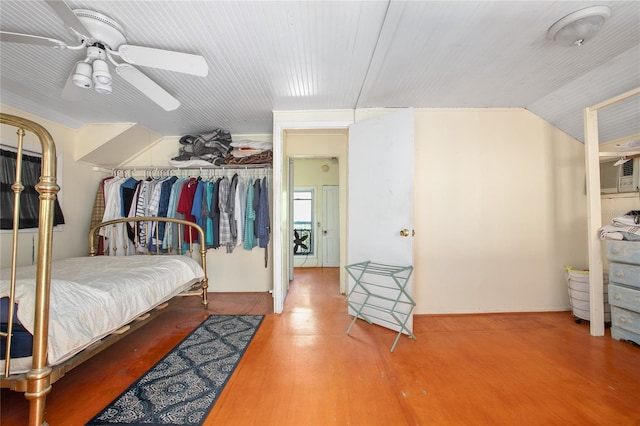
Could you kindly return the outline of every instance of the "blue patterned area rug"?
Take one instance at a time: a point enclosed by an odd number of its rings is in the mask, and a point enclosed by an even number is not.
[[[211,315],[169,353],[117,398],[90,421],[87,425],[201,425],[229,379],[264,318],[264,315]]]

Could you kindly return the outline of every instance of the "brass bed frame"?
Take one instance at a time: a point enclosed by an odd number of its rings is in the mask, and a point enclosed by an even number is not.
[[[29,424],[34,426],[46,424],[44,417],[46,396],[51,390],[51,385],[71,369],[100,352],[148,322],[167,306],[167,302],[153,308],[130,323],[82,351],[70,359],[56,366],[48,366],[47,361],[48,333],[54,210],[56,195],[60,189],[56,181],[56,148],[50,133],[40,125],[30,120],[0,112],[0,124],[6,124],[17,128],[18,141],[17,146],[16,177],[12,189],[14,193],[13,229],[9,305],[7,331],[0,333],[6,340],[5,368],[0,378],[0,387],[22,392],[29,401]],[[13,323],[17,259],[20,194],[24,189],[21,179],[23,140],[27,130],[33,133],[39,138],[42,150],[41,175],[36,189],[39,194],[38,250],[35,281],[36,301],[33,340],[32,363],[30,371],[23,374],[10,374],[10,354]],[[178,241],[181,241],[180,224],[195,228],[202,242],[206,238],[202,228],[194,223],[180,219],[156,217],[138,217],[111,220],[92,227],[89,233],[89,256],[98,255],[97,238],[101,229],[105,227],[114,227],[120,223],[145,222],[154,222],[157,230],[158,221],[178,224]],[[206,246],[200,244],[200,263],[204,272],[204,277],[198,288],[193,288],[181,295],[202,295],[202,304],[206,307],[208,303],[207,295],[208,283],[206,268]],[[193,253],[193,244],[189,243],[189,254]],[[150,254],[161,254],[159,248]],[[127,237],[123,234],[124,243]]]

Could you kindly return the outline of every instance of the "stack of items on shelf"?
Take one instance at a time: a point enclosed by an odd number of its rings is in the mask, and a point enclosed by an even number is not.
[[[619,240],[640,241],[640,210],[632,210],[621,216],[616,217],[612,219],[612,223],[604,226],[599,229],[601,239]]]
[[[273,160],[272,149],[272,143],[269,142],[246,140],[237,141],[231,142],[232,149],[225,158],[225,164],[271,164]]]
[[[179,167],[198,167],[224,164],[225,157],[231,148],[232,138],[229,132],[219,128],[217,128],[212,131],[205,134],[195,135],[186,135],[180,138],[180,142],[181,146],[177,157],[172,158],[169,162],[172,166]]]
[[[187,135],[180,138],[180,144],[179,155],[169,161],[170,165],[181,168],[231,165],[263,165],[272,164],[273,160],[272,149],[272,143],[268,142],[248,140],[233,141],[229,131],[218,128],[205,134],[195,135]]]

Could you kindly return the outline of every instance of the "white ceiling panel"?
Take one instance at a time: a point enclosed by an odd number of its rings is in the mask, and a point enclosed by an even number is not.
[[[272,132],[272,111],[398,107],[438,108],[525,107],[578,139],[582,140],[582,109],[640,84],[640,2],[630,1],[164,1],[70,1],[65,2],[73,9],[84,8],[105,14],[124,26],[129,44],[203,55],[209,66],[208,76],[200,77],[146,67],[138,68],[182,103],[176,111],[165,112],[114,72],[113,93],[107,96],[80,89],[77,99],[63,99],[62,90],[76,62],[84,58],[84,52],[0,42],[0,102],[73,127],[89,123],[136,122],[162,135],[190,134],[221,126],[235,134]],[[5,1],[0,2],[0,30],[57,38],[73,45],[76,39],[44,1]],[[548,28],[557,20],[578,9],[594,5],[608,5],[613,13],[598,36],[581,47],[569,48],[556,45],[545,37]],[[608,139],[637,124],[638,108],[628,105],[608,116],[600,134]]]

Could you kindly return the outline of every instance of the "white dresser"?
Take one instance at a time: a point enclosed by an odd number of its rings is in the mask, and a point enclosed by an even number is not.
[[[609,262],[609,280],[608,295],[612,313],[612,319],[611,334],[614,339],[631,341],[640,344],[640,241],[622,241],[606,240],[606,246],[607,258]]]

